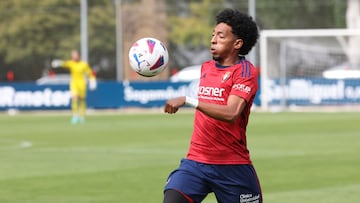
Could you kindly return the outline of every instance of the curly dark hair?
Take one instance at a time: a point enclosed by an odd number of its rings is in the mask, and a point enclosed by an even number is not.
[[[237,10],[233,9],[225,9],[219,13],[216,17],[216,24],[223,23],[227,24],[228,25],[232,28],[232,33],[238,37],[238,38],[243,40],[243,45],[240,49],[238,54],[243,55],[249,54],[248,53],[256,43],[259,36],[259,32],[257,26],[257,25],[252,18],[252,17]]]

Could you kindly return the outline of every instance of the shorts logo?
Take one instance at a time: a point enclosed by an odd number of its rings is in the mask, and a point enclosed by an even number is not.
[[[166,186],[171,180],[171,177],[169,177],[166,182]]]
[[[240,197],[240,203],[259,203],[260,201],[260,196],[259,194],[254,196],[253,194],[241,194]]]
[[[248,94],[251,92],[251,87],[247,86],[243,84],[234,84],[232,87],[232,89],[235,89],[241,92],[244,92]]]

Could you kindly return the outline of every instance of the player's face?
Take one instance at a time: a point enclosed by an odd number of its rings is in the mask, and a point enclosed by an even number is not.
[[[74,50],[71,54],[71,56],[72,60],[77,61],[79,61],[80,60],[80,56],[79,52],[75,51]]]
[[[239,50],[244,42],[242,40],[237,38],[232,32],[232,28],[228,25],[224,23],[220,23],[215,26],[212,36],[211,41],[211,46],[210,50],[212,54],[214,59],[220,62],[220,63],[230,57],[237,57],[238,55]]]

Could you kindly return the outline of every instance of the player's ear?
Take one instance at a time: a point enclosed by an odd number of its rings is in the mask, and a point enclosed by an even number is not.
[[[234,48],[236,49],[240,49],[243,45],[243,40],[241,39],[236,39],[236,40],[234,44]]]

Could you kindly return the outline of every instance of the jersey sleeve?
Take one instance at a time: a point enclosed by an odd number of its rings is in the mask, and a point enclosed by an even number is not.
[[[257,71],[253,65],[249,62],[247,61],[243,61],[245,62],[240,63],[238,69],[234,72],[233,79],[233,84],[230,93],[230,95],[235,95],[240,97],[246,100],[246,102],[250,102],[250,101],[256,94],[258,87],[258,75]]]
[[[89,78],[90,79],[96,79],[94,74],[88,63],[86,63],[86,67],[85,71]]]
[[[64,61],[61,67],[64,68],[70,69],[71,67],[71,63],[73,63],[69,60],[65,61]]]

